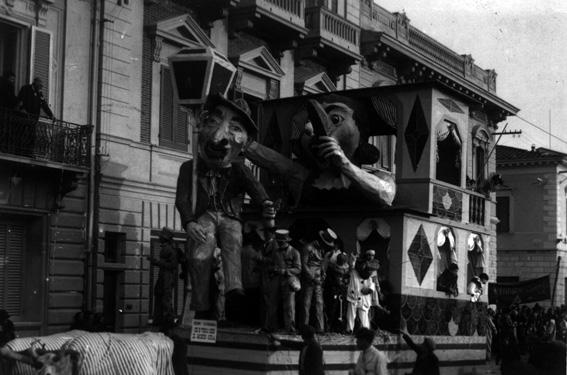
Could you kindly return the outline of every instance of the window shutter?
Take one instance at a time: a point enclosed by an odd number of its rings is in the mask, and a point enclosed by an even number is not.
[[[173,92],[173,83],[171,77],[170,68],[163,66],[161,72],[161,83],[160,114],[160,133],[159,135],[160,145],[177,149],[187,151],[188,127],[188,115],[187,110],[178,104]]]
[[[510,197],[499,196],[497,199],[497,203],[496,207],[497,211],[497,218],[499,219],[499,223],[497,225],[497,233],[506,233],[510,232]]]
[[[51,103],[50,99],[50,66],[52,60],[51,55],[51,35],[48,31],[39,29],[33,26],[32,31],[31,51],[32,55],[30,59],[31,66],[30,73],[30,83],[35,77],[39,77],[43,83],[43,92],[47,103]]]
[[[21,302],[23,274],[23,263],[25,227],[22,225],[0,223],[0,308],[7,310],[10,315],[18,316],[21,315]]]
[[[174,120],[173,105],[174,101],[173,94],[173,89],[169,67],[162,67],[161,72],[160,104],[160,110],[159,139],[160,145],[171,147],[173,143],[173,118]]]
[[[174,141],[175,145],[175,148],[186,151],[187,150],[188,130],[188,113],[186,109],[181,106],[177,105],[176,108],[176,114],[175,135]]]

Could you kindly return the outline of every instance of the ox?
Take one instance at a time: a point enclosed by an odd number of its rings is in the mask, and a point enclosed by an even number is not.
[[[0,349],[0,361],[3,357],[16,361],[4,360],[4,366],[7,375],[123,375],[174,375],[172,362],[173,348],[173,341],[161,333],[148,332],[141,334],[119,334],[102,332],[96,333],[76,330],[49,336],[39,337],[20,338],[12,340]]]

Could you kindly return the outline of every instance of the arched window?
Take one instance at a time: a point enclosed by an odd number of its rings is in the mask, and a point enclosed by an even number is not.
[[[473,276],[477,276],[484,272],[485,272],[485,258],[484,254],[486,249],[482,238],[479,234],[471,233],[468,237],[467,243],[468,257],[468,279],[470,280]]]
[[[444,121],[440,122],[437,129],[437,158],[436,179],[453,185],[460,186],[461,182],[461,154],[462,142],[456,124],[445,119]]]
[[[473,174],[472,178],[478,183],[479,183],[487,178],[487,161],[488,151],[490,139],[489,133],[482,126],[478,125],[473,129],[472,136],[473,168],[472,172]]]
[[[439,252],[439,274],[437,278],[437,290],[456,297],[458,294],[458,273],[459,269],[456,251],[456,243],[454,234],[452,229],[448,227],[442,226],[437,233],[437,248]]]

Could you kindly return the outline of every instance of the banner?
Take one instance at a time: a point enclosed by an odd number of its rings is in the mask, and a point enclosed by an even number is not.
[[[544,276],[544,277],[513,283],[489,283],[489,291],[488,296],[489,304],[506,305],[514,303],[525,303],[546,300],[551,298],[550,293],[550,285],[549,276]]]

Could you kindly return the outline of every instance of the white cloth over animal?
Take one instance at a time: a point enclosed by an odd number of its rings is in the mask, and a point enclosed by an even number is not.
[[[43,362],[44,368],[40,369],[40,373],[46,366],[50,366],[50,373],[54,375],[64,374],[83,375],[174,375],[172,360],[173,348],[173,341],[161,333],[149,332],[138,334],[93,333],[76,330],[57,334],[49,336],[18,338],[9,342],[6,347],[15,352],[20,352],[33,347],[50,351],[58,351],[62,349],[73,351],[80,355],[75,366],[76,371],[58,366],[52,366],[52,361]],[[16,361],[9,375],[36,375],[39,371],[28,364]],[[68,368],[72,365],[71,361],[66,361]],[[60,356],[57,362],[61,361]]]

